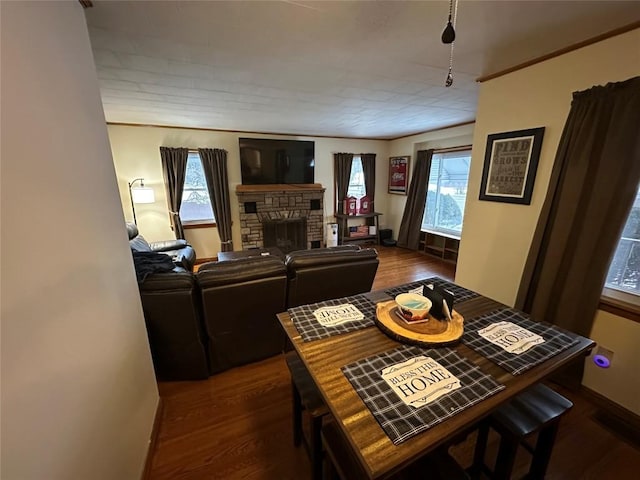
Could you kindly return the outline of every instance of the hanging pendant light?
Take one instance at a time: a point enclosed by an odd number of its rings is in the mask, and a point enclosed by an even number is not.
[[[444,44],[450,44],[454,42],[456,34],[455,33],[455,29],[452,23],[453,9],[454,0],[450,0],[449,12],[448,19],[446,26],[442,34],[441,39]],[[456,8],[457,6],[457,0],[456,2]]]
[[[451,44],[448,74],[445,81],[445,86],[449,87],[453,85],[453,75],[452,71],[453,65],[453,54],[454,42],[456,37],[455,26],[457,18],[457,14],[458,0],[450,0],[449,13],[447,24],[442,34],[441,39],[444,44]]]

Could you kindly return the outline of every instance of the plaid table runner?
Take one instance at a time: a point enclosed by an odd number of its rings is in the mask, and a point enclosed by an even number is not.
[[[376,305],[363,294],[353,296],[329,300],[318,303],[300,306],[288,309],[290,315],[295,327],[302,337],[305,342],[316,340],[365,328],[374,325],[374,320],[376,312]],[[325,327],[318,322],[313,313],[317,309],[322,307],[342,305],[343,304],[352,304],[364,315],[363,319],[329,327]]]
[[[503,308],[465,321],[465,331],[461,341],[478,353],[500,366],[514,375],[520,374],[578,343],[578,338],[549,324],[533,321],[523,312],[507,308]],[[543,337],[545,342],[534,346],[522,353],[518,354],[509,353],[499,346],[492,343],[479,335],[477,331],[490,325],[502,321],[511,322]]]
[[[454,350],[446,348],[429,349],[407,346],[402,347],[367,358],[343,367],[342,371],[393,443],[397,445],[492,395],[505,388],[489,375],[485,374],[475,365],[458,355]],[[383,379],[380,373],[384,368],[410,359],[419,355],[430,357],[439,363],[460,380],[461,387],[419,408],[408,407]]]
[[[455,297],[454,300],[457,303],[472,299],[479,296],[479,294],[438,277],[431,277],[426,279],[411,283],[406,284],[386,290],[384,292],[392,297],[418,287],[432,284],[435,286],[439,286],[448,290],[453,293]]]

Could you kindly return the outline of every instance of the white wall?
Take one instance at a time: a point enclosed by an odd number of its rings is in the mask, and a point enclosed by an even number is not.
[[[136,213],[140,232],[150,241],[174,238],[169,221],[159,150],[159,146],[198,148],[207,147],[228,150],[228,164],[234,249],[241,250],[238,200],[235,193],[236,186],[241,184],[241,176],[238,138],[243,137],[276,138],[307,140],[315,140],[315,182],[325,186],[325,214],[328,221],[333,221],[333,153],[341,152],[362,153],[376,153],[376,207],[384,213],[388,164],[388,141],[257,134],[156,127],[109,125],[108,129],[125,217],[131,222],[131,207],[126,182],[138,177],[145,177],[145,186],[150,186],[155,190],[156,203],[136,205]],[[214,258],[220,250],[219,236],[215,228],[188,229],[184,236],[194,245],[198,258]]]
[[[142,473],[158,397],[129,247],[122,224],[123,219],[83,9],[78,2],[1,2],[2,116],[1,164],[2,252],[2,452],[1,477],[8,480],[137,479]]]
[[[389,156],[411,156],[411,172],[413,172],[416,157],[418,150],[433,149],[439,149],[471,145],[473,138],[474,124],[469,124],[420,134],[391,141],[389,147]],[[393,231],[394,238],[397,239],[407,197],[405,195],[387,194],[386,203],[388,225]],[[388,176],[388,166],[384,176],[386,183]]]
[[[481,84],[474,136],[469,188],[465,210],[465,218],[455,282],[509,305],[514,304],[531,241],[545,196],[559,140],[569,111],[573,92],[609,82],[622,81],[640,74],[640,28],[489,81]],[[487,135],[491,134],[541,126],[546,128],[530,206],[482,201],[478,200]],[[640,385],[636,381],[629,387],[628,382],[637,377],[637,368],[640,357],[640,329],[627,324],[631,321],[620,318],[612,322],[611,316],[598,313],[591,337],[617,351],[613,366],[606,372],[591,373],[585,377],[585,385],[640,414],[637,399],[640,395]],[[627,379],[626,382],[613,383],[612,378]],[[606,331],[612,332],[605,337],[601,335]]]

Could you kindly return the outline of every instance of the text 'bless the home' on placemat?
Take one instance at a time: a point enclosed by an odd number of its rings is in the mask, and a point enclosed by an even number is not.
[[[290,308],[288,311],[295,327],[305,342],[316,340],[365,328],[373,325],[376,312],[376,305],[363,294],[353,296],[329,300],[317,303]]]
[[[393,443],[397,445],[447,419],[503,389],[505,387],[450,348],[426,349],[417,347],[403,346],[396,349],[361,360],[343,367],[342,371]]]
[[[549,324],[531,320],[525,313],[505,307],[465,321],[465,331],[462,338],[462,342],[478,353],[500,366],[514,375],[520,374],[556,355],[579,342],[578,337]]]

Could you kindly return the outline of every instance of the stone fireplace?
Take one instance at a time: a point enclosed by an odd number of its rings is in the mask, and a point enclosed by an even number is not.
[[[237,185],[236,192],[239,203],[242,246],[243,250],[253,248],[276,246],[286,253],[294,250],[324,247],[324,188],[319,184],[305,184],[303,185]]]

